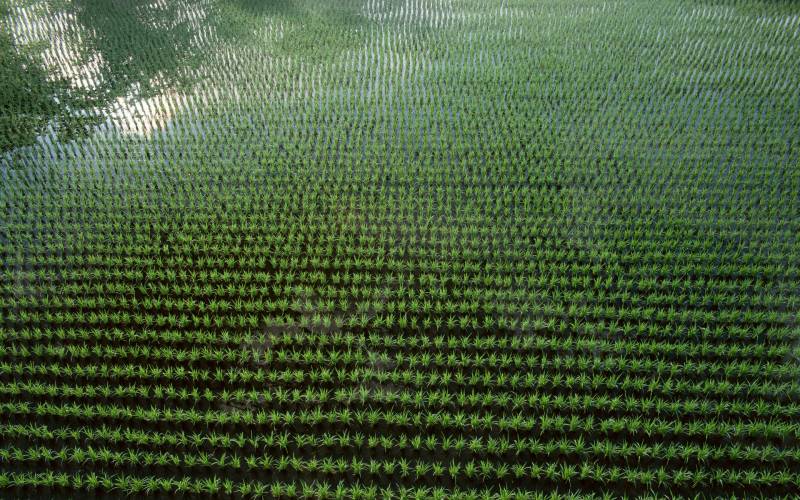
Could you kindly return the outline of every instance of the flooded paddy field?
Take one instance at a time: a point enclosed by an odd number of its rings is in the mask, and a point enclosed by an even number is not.
[[[0,0],[0,498],[165,496],[253,498],[601,498],[657,496],[793,497],[800,488],[800,324],[800,7],[789,2],[373,0],[198,1]]]

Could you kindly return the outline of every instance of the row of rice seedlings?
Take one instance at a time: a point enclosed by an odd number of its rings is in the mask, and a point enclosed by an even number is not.
[[[75,443],[84,442],[115,447],[129,443],[145,449],[168,449],[241,453],[245,451],[266,449],[285,453],[316,449],[316,456],[332,456],[349,453],[361,456],[380,454],[411,456],[432,452],[455,457],[512,457],[516,460],[523,460],[533,455],[567,456],[577,454],[584,458],[593,457],[599,460],[633,460],[639,463],[655,460],[688,463],[711,463],[729,460],[756,462],[778,462],[797,459],[798,450],[785,449],[771,445],[758,446],[750,444],[726,443],[720,445],[688,443],[650,443],[643,441],[630,442],[600,439],[589,442],[582,436],[576,438],[542,439],[535,437],[505,437],[434,434],[402,434],[396,435],[351,433],[297,433],[285,431],[260,434],[240,432],[236,434],[209,432],[159,432],[126,427],[50,427],[39,425],[8,424],[0,427],[0,433],[9,440]]]
[[[327,482],[322,480],[300,481],[273,481],[268,483],[249,481],[235,481],[214,476],[206,479],[196,479],[191,477],[173,478],[107,473],[56,473],[51,471],[47,473],[0,473],[0,483],[6,487],[23,488],[34,494],[70,491],[116,493],[127,495],[157,494],[232,495],[247,498],[359,499],[370,500],[381,498],[413,499],[420,500],[427,498],[442,500],[453,497],[478,500],[496,499],[501,500],[527,499],[542,500],[588,500],[614,498],[609,495],[588,494],[552,491],[531,491],[527,489],[492,488],[478,489],[451,488],[422,486],[403,486],[347,485],[341,482]]]
[[[799,479],[795,473],[784,470],[775,471],[752,469],[733,470],[726,468],[710,469],[670,468],[644,469],[633,466],[605,466],[591,461],[574,464],[550,460],[545,464],[504,463],[487,460],[459,462],[432,462],[401,458],[397,459],[352,459],[328,457],[306,459],[292,455],[274,456],[268,454],[243,456],[222,454],[157,452],[128,450],[124,452],[101,447],[84,449],[77,447],[54,449],[39,447],[23,449],[13,448],[0,448],[0,463],[22,464],[32,462],[48,464],[60,463],[87,466],[141,467],[199,469],[208,469],[218,472],[228,469],[241,469],[262,474],[266,472],[307,474],[314,477],[334,479],[339,476],[360,478],[369,475],[411,480],[440,479],[446,477],[454,482],[476,480],[489,483],[512,479],[519,481],[544,480],[568,485],[577,481],[603,484],[625,482],[643,486],[679,487],[711,480],[718,485],[791,487],[796,485]]]
[[[761,394],[753,394],[749,399],[713,401],[714,393],[704,400],[697,396],[677,401],[668,399],[674,396],[667,386],[667,397],[658,397],[660,391],[648,391],[643,381],[624,379],[619,386],[629,392],[624,395],[604,395],[603,391],[618,388],[598,376],[554,376],[565,381],[563,386],[556,380],[550,383],[546,375],[531,377],[532,383],[514,392],[487,389],[463,388],[457,393],[442,389],[415,389],[415,385],[425,385],[425,374],[417,374],[417,380],[406,371],[408,388],[397,389],[388,384],[401,384],[404,377],[378,374],[371,379],[356,372],[345,376],[332,377],[326,388],[298,387],[304,379],[295,372],[290,372],[287,382],[278,377],[264,377],[286,383],[287,388],[277,387],[271,390],[259,390],[252,387],[197,390],[179,386],[129,383],[125,385],[80,385],[32,383],[21,384],[13,383],[0,386],[0,393],[8,397],[24,397],[29,400],[85,399],[111,403],[133,400],[138,397],[155,398],[166,405],[194,408],[233,404],[257,407],[269,405],[277,408],[308,407],[315,405],[392,405],[417,409],[458,408],[474,411],[485,409],[523,411],[567,410],[601,415],[620,413],[666,415],[678,411],[686,418],[712,415],[720,417],[755,415],[759,417],[789,418],[797,414],[797,405],[757,399]],[[556,385],[568,394],[547,392],[551,385]],[[666,382],[679,387],[674,393],[681,394],[682,382]],[[338,389],[330,388],[334,380],[339,380]]]
[[[399,411],[341,406],[331,410],[313,409],[286,410],[242,409],[231,406],[220,409],[194,409],[129,406],[113,404],[37,403],[21,402],[0,403],[0,412],[11,417],[19,418],[26,415],[47,419],[88,419],[106,423],[126,421],[140,425],[153,425],[161,430],[182,424],[184,432],[196,425],[204,425],[231,433],[239,426],[252,427],[260,432],[301,427],[337,428],[342,432],[355,426],[384,431],[391,429],[405,433],[415,428],[423,428],[431,432],[455,433],[468,431],[476,435],[500,432],[535,432],[555,436],[569,433],[576,437],[582,433],[613,438],[643,439],[655,436],[661,439],[673,439],[676,435],[688,440],[715,441],[719,443],[734,440],[744,443],[757,438],[777,445],[787,439],[796,440],[800,431],[795,421],[761,420],[745,418],[718,420],[695,419],[684,421],[668,418],[631,416],[607,417],[582,416],[575,414],[567,416],[561,412],[545,413],[533,417],[527,412],[519,412],[507,415],[479,412],[468,413],[462,411],[412,412],[406,409]]]

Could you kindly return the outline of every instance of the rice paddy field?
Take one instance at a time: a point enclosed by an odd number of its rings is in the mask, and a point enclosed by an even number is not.
[[[218,1],[0,0],[0,498],[212,497],[217,498],[798,498],[800,485],[800,3],[779,1],[465,0]]]

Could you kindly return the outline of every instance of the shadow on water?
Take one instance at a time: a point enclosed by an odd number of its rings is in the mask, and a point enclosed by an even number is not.
[[[275,55],[296,57],[311,62],[321,62],[346,50],[358,48],[366,41],[368,20],[362,13],[361,1],[348,0],[337,2],[317,2],[306,0],[235,0],[218,4],[215,17],[217,33],[225,40],[240,43],[254,43],[261,46],[264,30],[276,29],[274,44],[266,49],[274,51]],[[272,25],[267,24],[268,19],[272,21]]]
[[[362,13],[360,0],[325,3],[297,0],[264,1],[256,0],[213,1],[202,5],[184,1],[143,3],[123,0],[49,0],[44,3],[46,13],[40,24],[63,25],[63,15],[67,15],[69,33],[63,37],[57,34],[42,42],[26,43],[18,41],[3,23],[28,25],[27,19],[17,19],[16,7],[29,7],[25,0],[0,0],[0,59],[2,107],[0,123],[0,152],[35,143],[37,137],[54,132],[60,141],[69,140],[87,132],[105,120],[110,105],[120,98],[148,98],[169,89],[183,89],[196,81],[201,60],[213,47],[200,46],[200,39],[208,41],[206,27],[215,33],[214,39],[244,47],[248,45],[280,57],[289,57],[312,63],[328,61],[337,55],[362,46],[367,41],[369,20]],[[95,60],[100,61],[88,87],[76,84],[45,63],[44,53],[49,43],[55,45],[58,57],[63,57],[63,47],[70,53],[76,53],[79,65]],[[87,78],[85,72],[77,68],[78,78]],[[204,14],[200,20],[196,16],[201,10]]]
[[[17,147],[31,144],[51,126],[62,141],[77,137],[105,119],[101,111],[118,98],[133,95],[143,98],[156,94],[166,88],[181,88],[192,81],[192,68],[199,58],[199,51],[192,50],[195,31],[187,19],[185,7],[182,2],[164,2],[158,5],[116,0],[77,0],[67,3],[53,3],[52,7],[73,16],[76,33],[80,33],[80,42],[70,39],[60,41],[79,53],[79,59],[86,61],[96,56],[100,58],[99,74],[91,89],[74,85],[66,78],[51,74],[42,58],[43,47],[38,44],[18,44],[7,29],[0,30],[0,93],[3,97],[2,114],[0,121],[0,151],[7,151]],[[0,20],[8,20],[12,13],[8,3],[0,1]]]
[[[104,62],[102,69],[102,83],[98,97],[107,100],[126,95],[135,86],[144,97],[152,94],[167,86],[175,86],[188,83],[191,63],[196,61],[197,55],[191,51],[194,29],[185,17],[186,9],[181,2],[164,2],[157,6],[145,6],[141,3],[122,0],[75,0],[69,4],[77,19],[91,35],[87,50],[101,54]]]
[[[64,79],[52,79],[37,61],[34,49],[29,47],[17,47],[8,29],[0,29],[0,95],[3,99],[0,103],[0,151],[6,151],[20,145],[29,144],[47,125],[51,118],[65,116],[64,108],[70,104],[73,95],[69,90],[69,82]],[[8,14],[8,8],[0,2],[0,17],[5,19]]]

